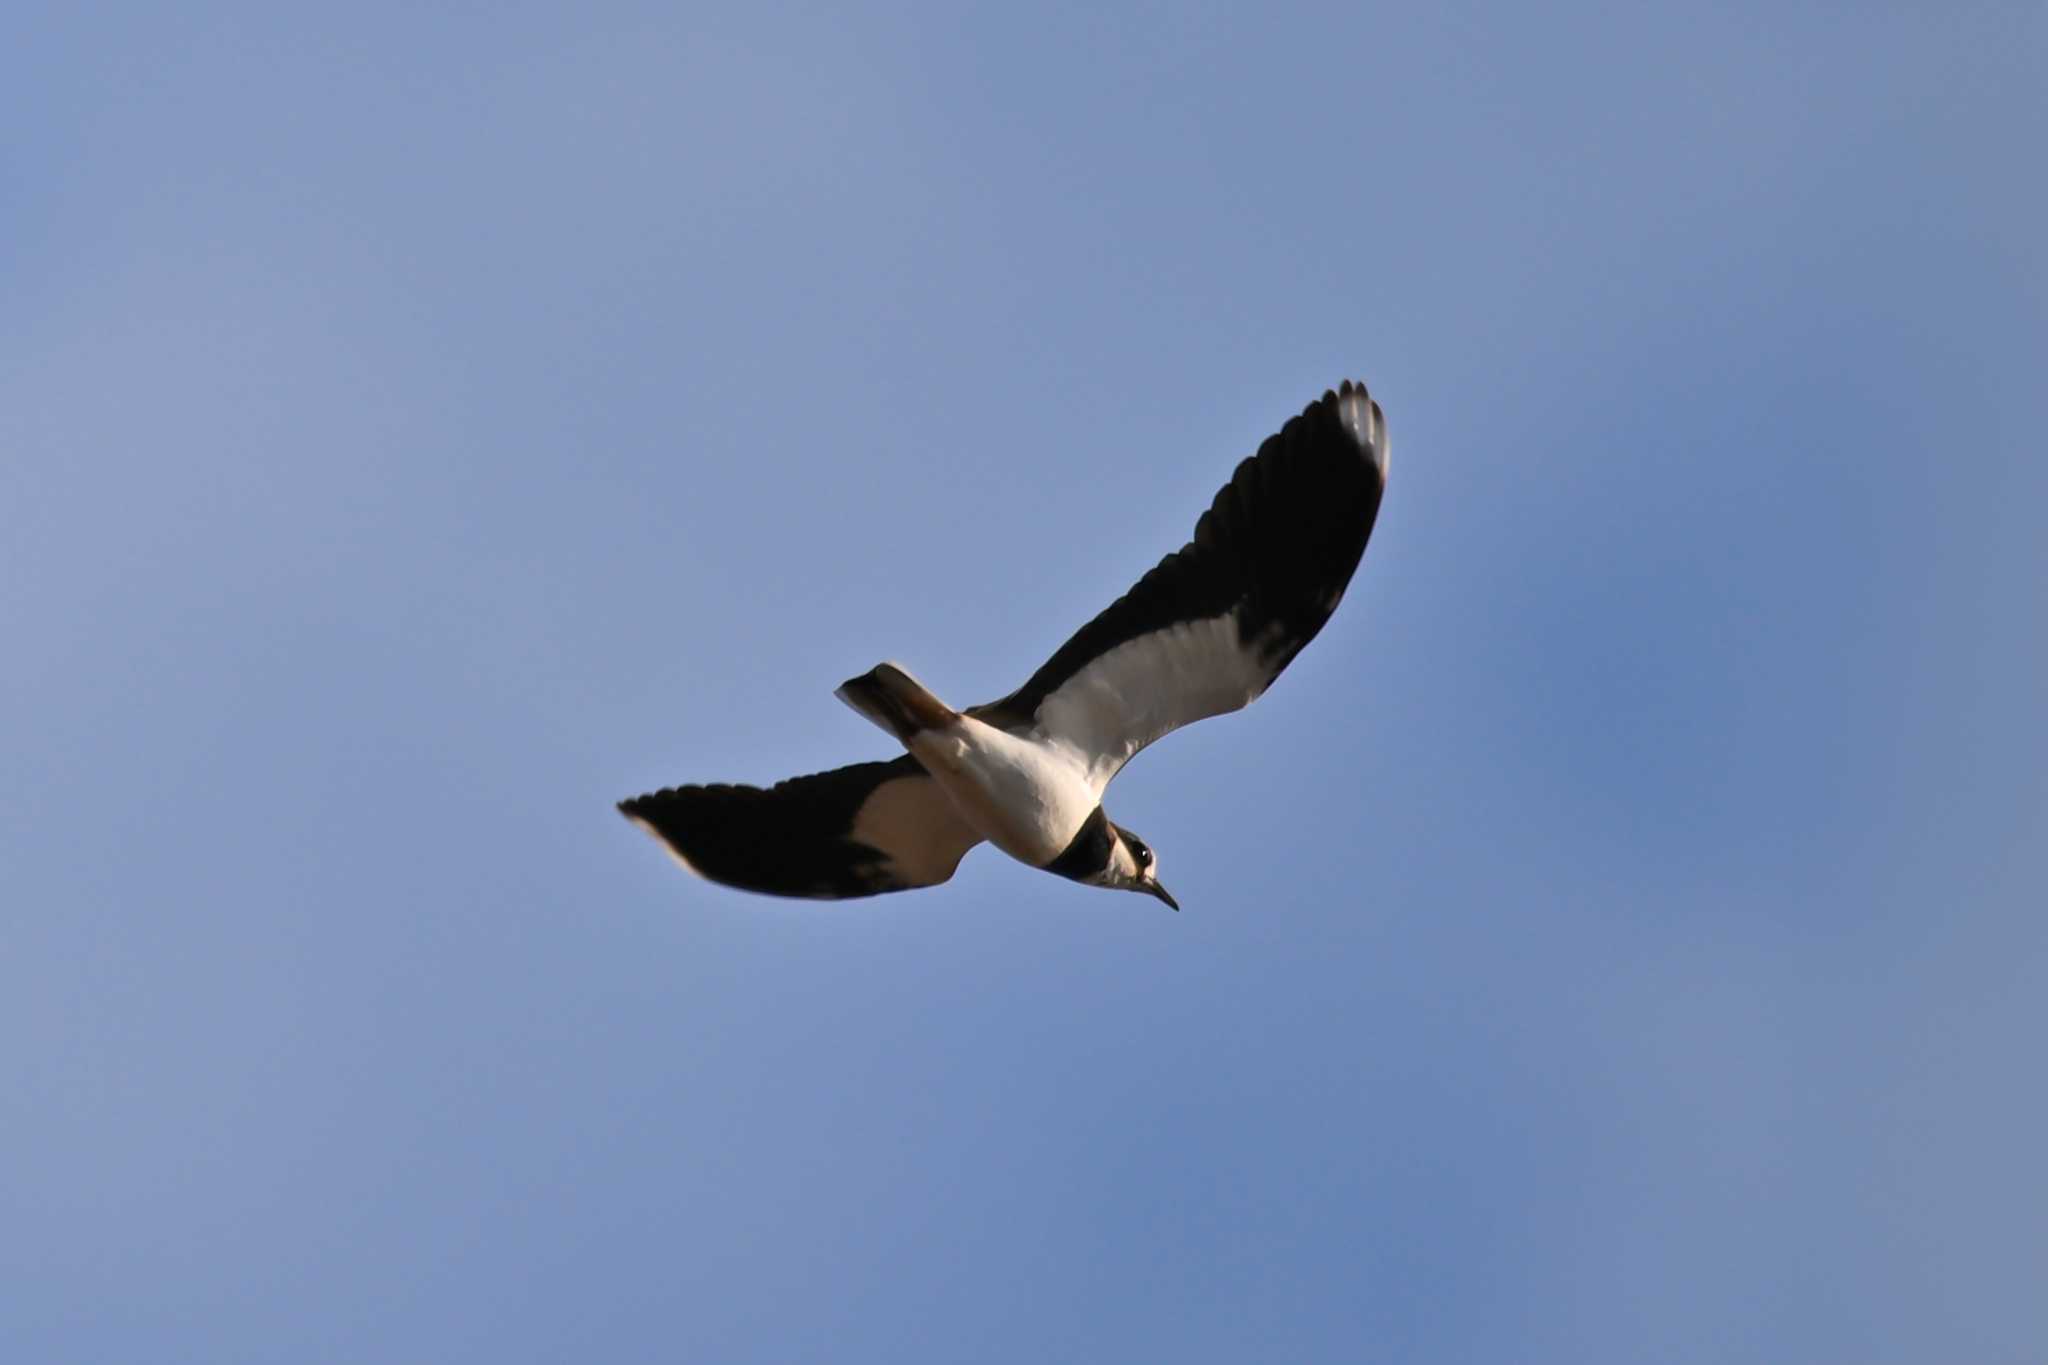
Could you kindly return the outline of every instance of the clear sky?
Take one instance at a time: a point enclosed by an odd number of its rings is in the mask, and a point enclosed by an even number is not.
[[[275,6],[35,6],[14,15],[0,60],[0,1352],[7,1361],[2021,1361],[2048,1344],[2048,707],[2048,476],[2040,441],[2048,349],[2048,14],[2038,5]],[[1261,704],[1150,750],[1110,793],[1187,909],[1075,887],[980,850],[945,889],[839,906],[773,902],[688,880],[611,810],[616,798],[676,781],[767,781],[889,752],[830,689],[891,657],[961,704],[1004,692],[1185,534],[1235,460],[1342,376],[1367,380],[1389,414],[1393,484],[1346,605]]]

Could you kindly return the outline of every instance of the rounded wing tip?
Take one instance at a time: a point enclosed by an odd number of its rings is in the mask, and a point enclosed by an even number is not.
[[[703,872],[688,860],[676,846],[641,810],[648,797],[640,796],[616,802],[616,807],[621,815],[656,841],[669,858],[677,865],[694,877],[708,880]]]
[[[1363,383],[1345,379],[1337,390],[1326,394],[1325,401],[1333,405],[1341,425],[1379,472],[1382,482],[1386,479],[1390,464],[1390,450],[1384,415],[1378,403],[1372,399]]]

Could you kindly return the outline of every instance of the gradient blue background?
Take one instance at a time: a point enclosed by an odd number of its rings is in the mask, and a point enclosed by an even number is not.
[[[0,926],[0,1355],[11,1361],[2039,1360],[2048,1345],[2048,718],[2048,469],[2040,450],[2048,324],[2048,18],[2039,6],[452,7],[209,5],[17,9],[0,62]],[[1260,706],[1161,744],[1116,785],[1112,813],[1152,841],[1187,913],[1030,874],[983,850],[945,890],[836,907],[753,899],[686,879],[610,809],[618,796],[688,779],[764,781],[887,752],[831,686],[890,656],[960,703],[1003,692],[1180,538],[1236,458],[1342,375],[1366,378],[1390,414],[1393,488],[1347,606]]]

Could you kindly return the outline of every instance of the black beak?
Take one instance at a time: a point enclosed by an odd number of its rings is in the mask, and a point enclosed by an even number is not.
[[[1143,882],[1143,889],[1153,896],[1167,904],[1170,908],[1177,912],[1181,909],[1174,897],[1160,884],[1156,881]]]

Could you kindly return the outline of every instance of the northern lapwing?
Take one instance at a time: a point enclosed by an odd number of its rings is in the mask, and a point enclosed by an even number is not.
[[[1388,439],[1382,411],[1363,385],[1346,381],[1287,423],[1240,464],[1197,523],[1193,537],[1071,638],[1019,688],[997,701],[956,712],[898,665],[884,663],[838,687],[836,695],[902,743],[904,756],[786,780],[770,788],[721,784],[670,788],[618,803],[622,814],[656,838],[689,871],[720,884],[782,896],[840,900],[928,886],[948,881],[967,852],[984,839],[1022,863],[1090,885],[1148,893],[1177,910],[1147,843],[1107,818],[1101,799],[1116,774],[1144,747],[1185,724],[1242,708],[1262,694],[1335,611],[1362,556],[1381,502],[1388,468]]]

